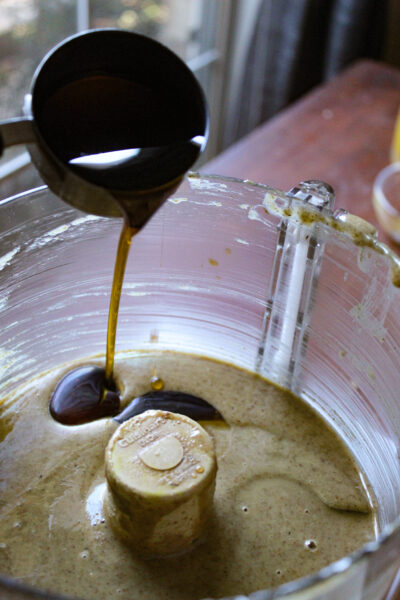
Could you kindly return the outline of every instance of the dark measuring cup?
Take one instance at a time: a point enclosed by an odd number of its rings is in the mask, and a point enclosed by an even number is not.
[[[117,29],[99,29],[72,36],[61,43],[48,53],[34,73],[30,94],[25,97],[24,116],[0,123],[0,153],[7,146],[25,143],[33,161],[48,187],[66,202],[86,212],[104,216],[128,216],[130,226],[140,228],[178,185],[186,171],[191,167],[204,147],[208,136],[208,114],[204,95],[195,77],[182,60],[160,43],[141,35]]]

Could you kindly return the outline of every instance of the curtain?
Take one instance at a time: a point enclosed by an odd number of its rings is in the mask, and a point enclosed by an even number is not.
[[[224,147],[240,138],[316,85],[330,78],[356,59],[362,57],[379,58],[383,48],[387,7],[387,0],[261,0],[256,22],[249,46],[239,93],[224,136]]]

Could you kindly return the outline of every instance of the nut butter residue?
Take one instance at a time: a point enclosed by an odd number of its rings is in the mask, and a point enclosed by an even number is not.
[[[391,278],[392,282],[395,287],[400,287],[400,258],[385,244],[378,240],[376,228],[366,220],[342,210],[338,210],[333,216],[325,215],[318,211],[305,206],[288,208],[281,197],[277,203],[277,197],[271,193],[266,193],[263,204],[266,211],[271,214],[292,219],[306,225],[311,225],[318,222],[327,226],[345,235],[351,239],[355,245],[364,248],[370,248],[388,259],[391,269]]]
[[[77,426],[64,426],[52,420],[48,412],[49,397],[56,381],[70,369],[70,365],[31,381],[6,398],[0,406],[1,419],[6,423],[0,449],[2,469],[0,516],[0,569],[7,575],[47,590],[94,600],[111,598],[151,600],[184,600],[237,595],[275,586],[313,572],[374,539],[375,515],[356,464],[344,444],[318,415],[297,398],[253,374],[226,364],[204,358],[170,352],[150,353],[143,352],[134,357],[116,360],[115,377],[123,392],[121,401],[123,408],[133,398],[147,392],[155,367],[166,388],[198,395],[215,406],[225,420],[200,423],[213,440],[218,466],[212,514],[204,534],[191,551],[167,558],[146,559],[124,542],[111,526],[103,504],[106,493],[104,454],[116,425],[109,418]],[[139,460],[157,465],[158,454],[149,452]],[[172,462],[179,466],[180,447],[169,448]],[[197,475],[199,481],[204,477],[207,465],[202,462]]]

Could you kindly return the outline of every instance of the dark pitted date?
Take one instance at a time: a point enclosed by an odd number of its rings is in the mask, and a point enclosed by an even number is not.
[[[163,390],[159,391],[153,391],[133,399],[127,407],[118,415],[113,418],[120,424],[132,417],[151,409],[168,411],[181,414],[189,417],[197,421],[222,419],[220,413],[210,404],[204,400],[193,395],[177,391],[168,391]]]
[[[116,389],[109,389],[105,387],[105,372],[103,368],[89,365],[80,367],[69,372],[59,381],[51,397],[49,409],[52,416],[56,421],[66,425],[78,425],[102,418],[115,416],[120,411],[120,392]]]

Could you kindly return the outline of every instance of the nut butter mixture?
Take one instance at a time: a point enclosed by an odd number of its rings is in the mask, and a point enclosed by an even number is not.
[[[61,375],[71,369],[70,365],[42,376],[20,388],[1,402],[0,455],[1,472],[0,521],[0,571],[23,582],[56,592],[91,599],[184,600],[235,595],[275,586],[313,572],[354,550],[374,538],[375,516],[356,464],[344,444],[322,419],[300,400],[263,379],[241,369],[205,358],[169,352],[143,353],[117,360],[114,374],[124,403],[148,391],[155,374],[165,382],[165,388],[194,394],[209,402],[222,414],[224,421],[201,422],[213,440],[218,467],[211,519],[191,552],[160,558],[147,558],[133,545],[127,545],[110,524],[103,503],[106,492],[104,461],[105,449],[117,425],[110,418],[76,426],[61,425],[51,418],[48,407],[50,395]]]

